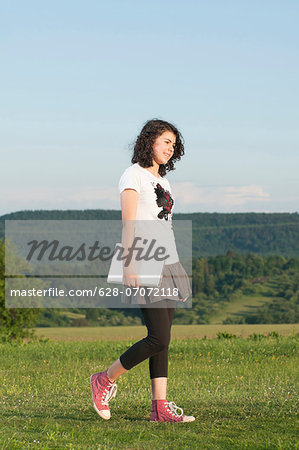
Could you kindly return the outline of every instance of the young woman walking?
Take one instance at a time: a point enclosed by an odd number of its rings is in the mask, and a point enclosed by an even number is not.
[[[172,228],[172,212],[174,201],[169,183],[165,176],[168,171],[174,170],[174,163],[184,155],[184,147],[181,135],[175,126],[162,120],[154,119],[146,123],[136,141],[131,166],[126,169],[119,182],[123,227],[123,241],[129,242],[128,236],[132,234],[131,225],[139,221],[155,220],[158,228],[158,233],[167,237],[167,250],[168,258],[165,262],[162,274],[162,281],[159,287],[159,293],[148,290],[132,295],[123,294],[122,302],[129,304],[143,304],[140,308],[148,332],[147,337],[137,342],[127,350],[105,371],[91,375],[90,382],[94,409],[104,419],[110,419],[109,401],[116,395],[117,387],[115,381],[118,377],[138,364],[148,358],[152,392],[152,409],[150,417],[150,422],[190,422],[196,419],[192,416],[185,416],[181,408],[177,407],[175,403],[166,401],[168,369],[168,350],[171,334],[171,327],[177,300],[185,302],[191,293],[188,276],[179,261]],[[124,267],[123,282],[125,286],[138,288],[140,284],[138,276],[130,266]],[[124,250],[128,249],[129,245],[123,244]],[[167,291],[167,298],[163,295]]]

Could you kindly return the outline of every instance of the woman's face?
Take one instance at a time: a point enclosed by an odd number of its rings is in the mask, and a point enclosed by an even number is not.
[[[153,157],[154,161],[158,164],[167,164],[167,163],[172,156],[174,151],[174,147],[176,142],[176,138],[175,134],[169,131],[165,131],[156,139],[153,145]]]

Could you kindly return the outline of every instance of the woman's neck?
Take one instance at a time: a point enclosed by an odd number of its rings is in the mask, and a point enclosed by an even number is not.
[[[153,166],[147,168],[148,171],[152,173],[152,174],[158,178],[160,177],[159,170],[159,164],[157,164],[153,159]]]

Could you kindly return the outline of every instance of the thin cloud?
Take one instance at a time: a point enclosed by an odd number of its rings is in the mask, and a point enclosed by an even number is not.
[[[30,187],[19,189],[8,189],[2,193],[1,215],[9,212],[21,210],[50,209],[120,209],[120,202],[118,189],[115,187],[106,187],[102,188],[86,187],[83,188],[79,187],[77,189],[66,187],[52,187],[54,188],[43,187],[37,188]]]
[[[120,199],[117,187],[98,187],[89,186],[76,188],[64,187],[47,187],[33,188],[35,187],[7,189],[2,194],[2,205],[0,214],[21,210],[48,209],[115,209],[120,210]],[[260,185],[228,186],[199,186],[193,182],[178,182],[171,184],[176,203],[174,212],[182,212],[217,211],[221,212],[246,211],[251,211],[255,210],[264,211],[270,211],[272,198]]]
[[[222,209],[223,207],[230,208],[241,206],[254,202],[267,202],[271,201],[271,197],[269,193],[264,190],[261,186],[256,185],[234,186],[206,187],[200,187],[192,182],[181,182],[179,183],[173,183],[172,188],[178,206],[187,205],[193,208],[197,206],[199,210],[200,207],[205,206]]]

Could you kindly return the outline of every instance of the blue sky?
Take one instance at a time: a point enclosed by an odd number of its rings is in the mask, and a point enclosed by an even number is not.
[[[185,155],[168,177],[176,199],[175,212],[299,212],[298,53],[299,34],[298,27],[299,2],[295,1],[161,1],[55,1],[47,2],[19,0],[0,4],[1,85],[0,120],[1,143],[0,214],[26,209],[120,209],[118,181],[123,170],[130,165],[131,153],[129,147],[147,119],[161,118],[177,125],[185,138]]]

